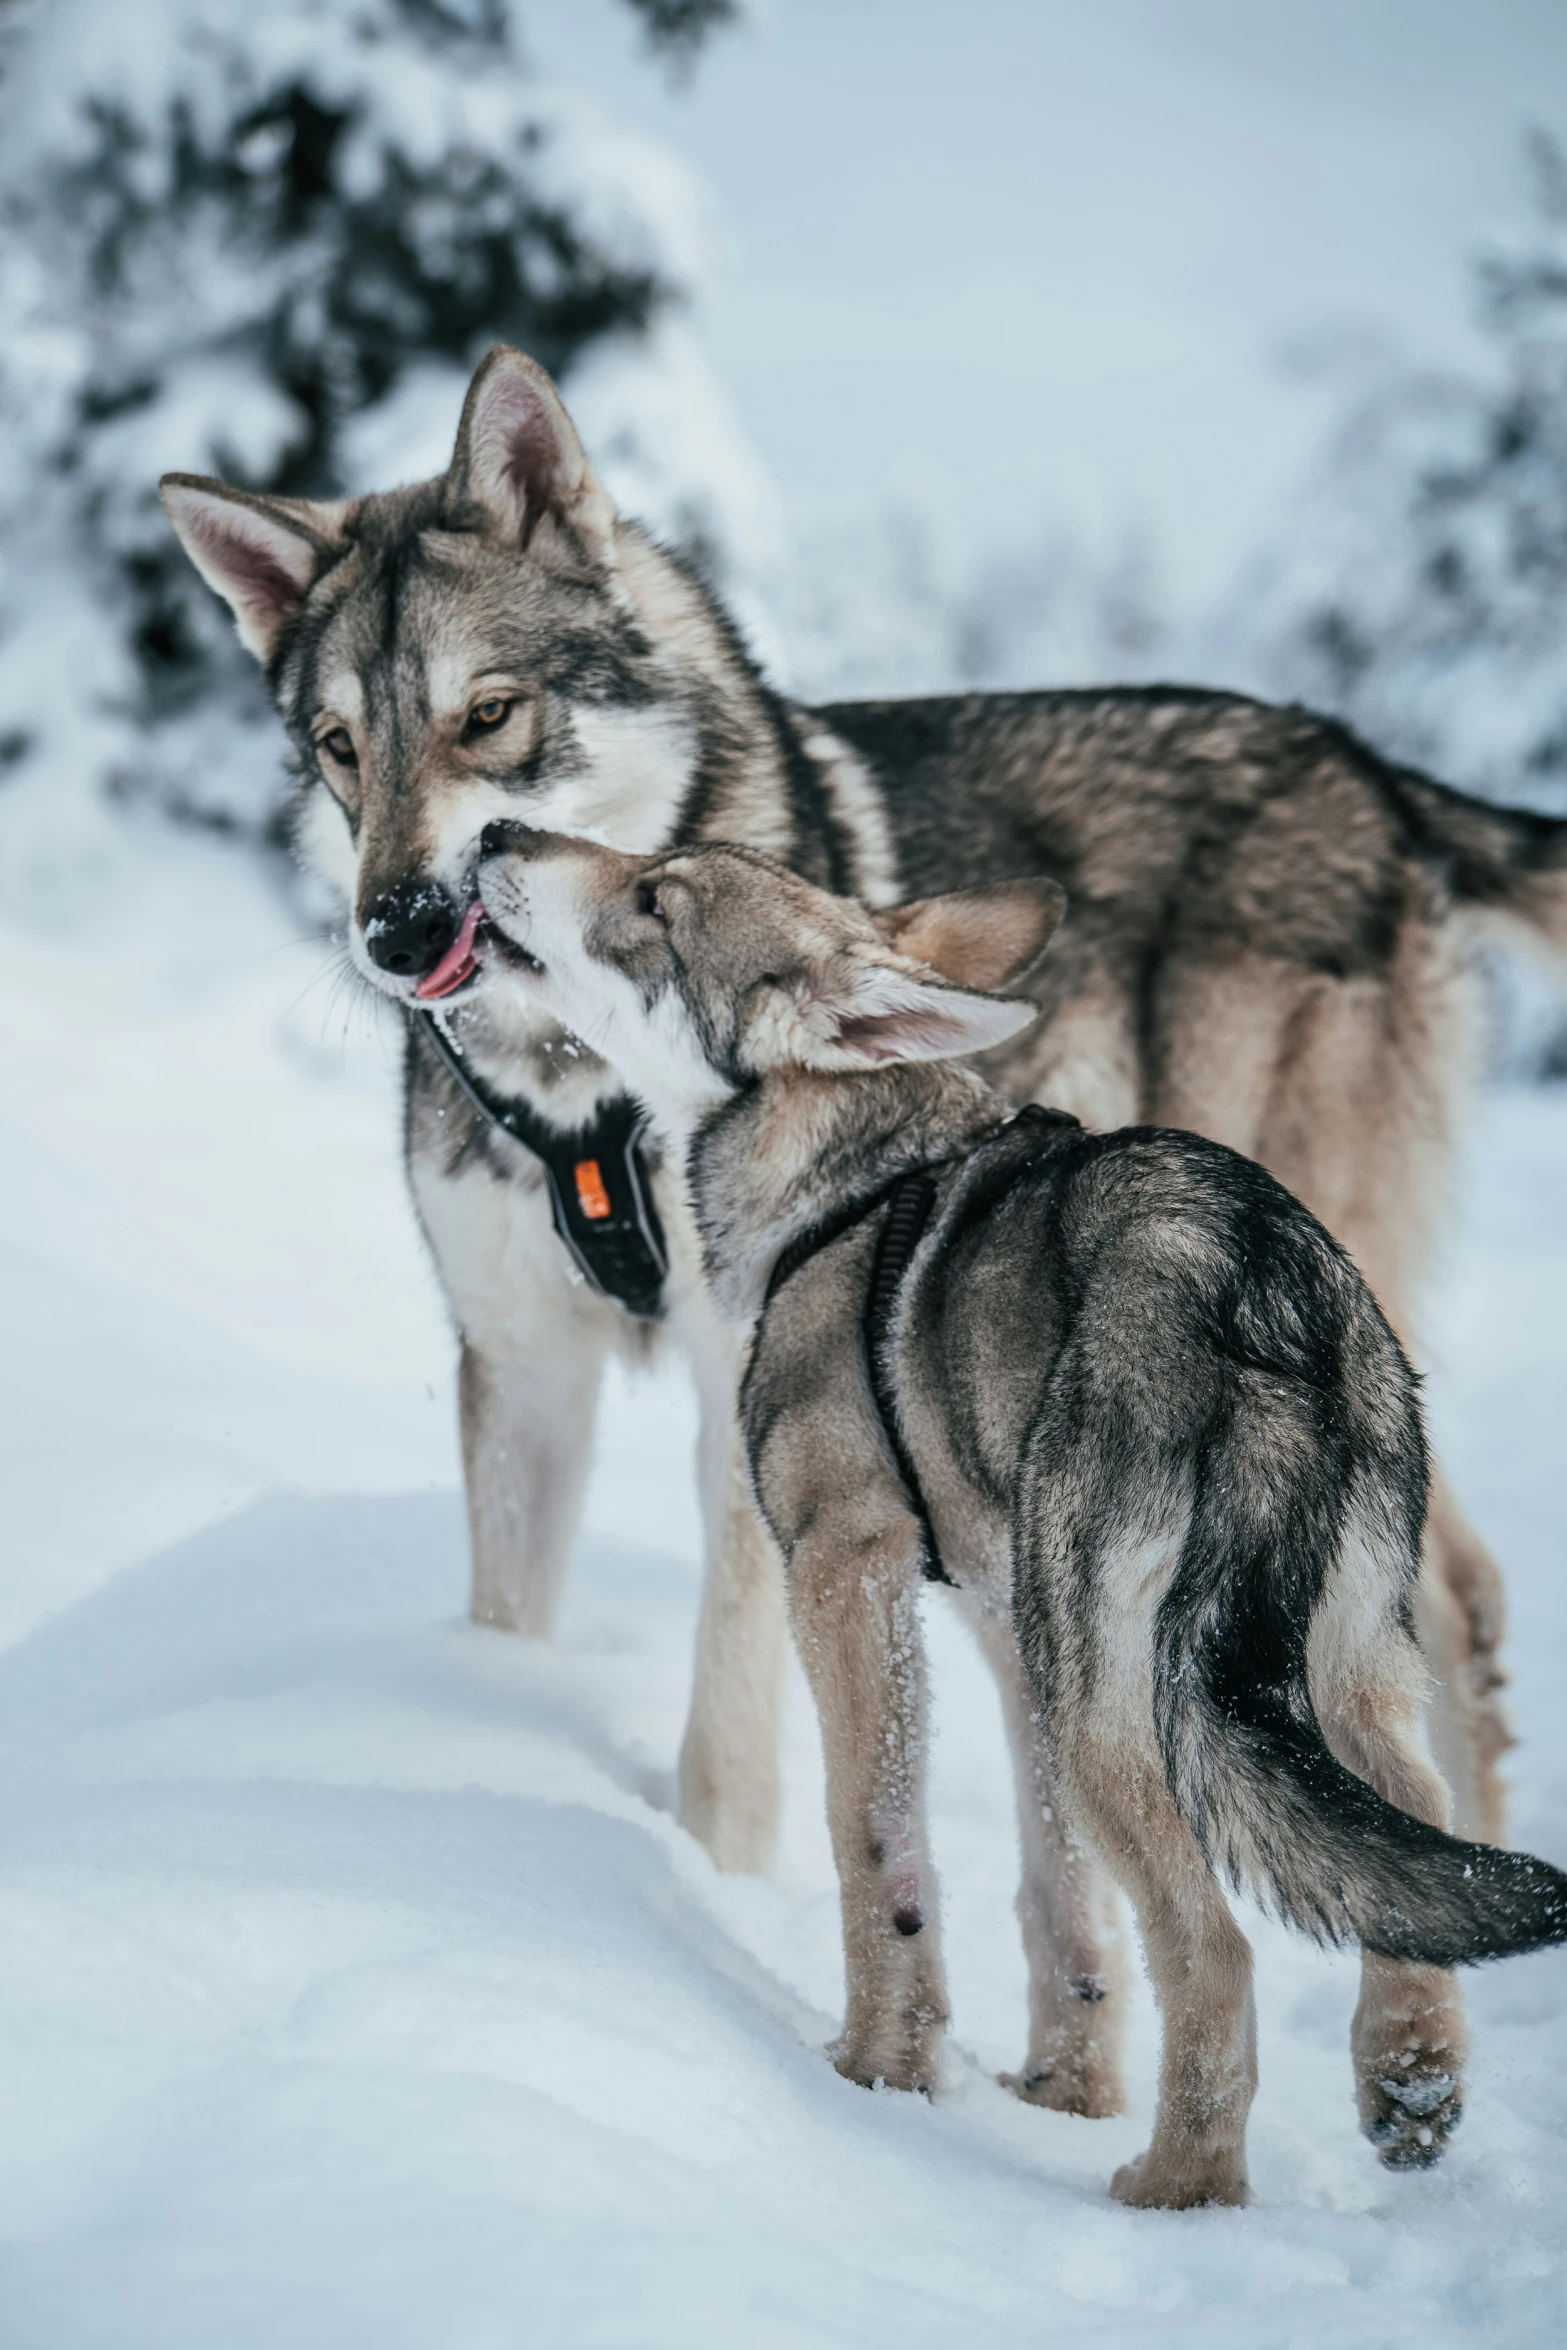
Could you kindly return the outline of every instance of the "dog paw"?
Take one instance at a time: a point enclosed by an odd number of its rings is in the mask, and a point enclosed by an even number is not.
[[[1365,2134],[1385,2166],[1392,2169],[1428,2168],[1440,2160],[1463,2112],[1461,2079],[1454,2071],[1426,2071],[1386,2076],[1366,2086]]]
[[[861,2085],[931,2094],[940,2078],[948,2019],[948,2003],[937,1938],[923,1923],[915,1932],[893,1920],[895,1932],[887,1936],[884,1916],[868,1949],[850,1957],[848,1999],[842,2029],[828,2051],[839,2074]]]
[[[1131,2208],[1181,2210],[1212,2206],[1242,2207],[1249,2202],[1249,2191],[1243,2155],[1239,2150],[1205,2155],[1189,2154],[1181,2161],[1173,2161],[1152,2148],[1117,2170],[1112,2179],[1109,2193],[1117,2200]]]
[[[1087,2118],[1110,2118],[1124,2111],[1124,2094],[1118,2072],[1090,2065],[1057,2064],[1026,2067],[1018,2072],[997,2075],[999,2083],[1026,2104]]]
[[[947,2019],[944,2007],[923,2003],[860,2023],[852,2020],[827,2051],[838,2073],[863,2087],[880,2087],[931,2096],[939,2082]]]
[[[940,2067],[932,2054],[913,2050],[901,2050],[888,2053],[838,2042],[829,2045],[828,2052],[836,2071],[845,2079],[865,2088],[884,2088],[933,2097]]]
[[[1467,2039],[1461,2002],[1452,1976],[1439,1970],[1381,1960],[1364,1955],[1362,1994],[1352,2031],[1358,2107],[1362,2129],[1385,2166],[1395,2169],[1425,2168],[1439,2161],[1462,2113],[1463,2069]]]

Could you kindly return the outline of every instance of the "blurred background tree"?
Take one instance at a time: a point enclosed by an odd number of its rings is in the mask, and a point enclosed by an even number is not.
[[[1481,358],[1464,372],[1416,363],[1329,345],[1339,411],[1321,462],[1284,509],[1259,516],[1255,555],[1215,610],[1172,609],[1162,587],[1158,545],[1134,517],[1098,545],[1050,520],[965,566],[948,562],[923,516],[909,511],[849,527],[793,566],[777,591],[798,679],[824,695],[1173,680],[1207,683],[1303,702],[1342,717],[1383,750],[1479,793],[1567,808],[1567,153],[1540,131],[1527,142],[1531,215],[1516,236],[1481,253],[1473,268]]]
[[[1402,367],[1382,370],[1351,399],[1322,469],[1294,514],[1273,524],[1274,543],[1214,636],[1217,658],[1262,685],[1342,715],[1379,746],[1470,789],[1567,808],[1567,154],[1543,131],[1528,143],[1533,217],[1521,233],[1483,253],[1475,267],[1476,308],[1490,363],[1464,373]]]
[[[1532,145],[1533,212],[1523,232],[1479,263],[1480,355],[1462,371],[1379,362],[1340,387],[1330,454],[1292,507],[1257,514],[1256,558],[1217,613],[1171,601],[1159,536],[1133,504],[1087,532],[1063,512],[978,554],[953,555],[934,507],[870,514],[860,505],[782,532],[684,313],[708,266],[712,234],[685,170],[670,152],[540,75],[528,48],[526,0],[0,0],[0,773],[5,831],[0,890],[21,900],[46,868],[74,888],[100,837],[103,794],[275,844],[286,792],[276,731],[222,612],[178,553],[152,494],[163,469],[210,470],[255,487],[328,495],[414,478],[444,463],[467,369],[492,340],[520,341],[562,377],[587,442],[625,508],[703,559],[788,685],[815,696],[1178,678],[1297,697],[1342,714],[1381,746],[1480,790],[1567,799],[1567,159],[1543,134]],[[622,0],[620,20],[653,69],[687,80],[737,0]]]
[[[163,469],[208,470],[255,489],[324,496],[418,476],[443,464],[466,370],[497,339],[522,344],[570,385],[591,355],[654,350],[702,261],[701,211],[672,159],[534,73],[511,0],[22,0],[0,12],[0,349],[0,513],[10,545],[0,629],[0,760],[11,774],[51,760],[127,799],[259,839],[276,838],[284,795],[277,743],[253,668],[168,534],[153,492]],[[724,525],[694,478],[660,483],[662,457],[601,384],[596,422],[617,444],[661,522],[713,550]],[[627,0],[653,58],[688,73],[706,37],[735,14],[734,0]],[[692,355],[665,337],[665,358],[690,373]]]

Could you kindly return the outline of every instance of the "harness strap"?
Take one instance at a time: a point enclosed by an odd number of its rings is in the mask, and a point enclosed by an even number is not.
[[[426,1038],[463,1094],[481,1115],[542,1162],[556,1232],[588,1285],[636,1318],[654,1322],[663,1318],[668,1252],[653,1196],[642,1145],[648,1115],[628,1093],[613,1094],[584,1126],[569,1130],[545,1120],[522,1097],[500,1098],[478,1078],[433,1014],[415,1014]]]
[[[847,1202],[797,1235],[776,1258],[764,1295],[763,1312],[786,1282],[814,1256],[836,1239],[863,1222],[885,1203],[893,1186],[884,1184],[871,1194]]]
[[[885,1435],[921,1537],[924,1578],[957,1587],[941,1560],[928,1507],[897,1417],[894,1386],[888,1370],[885,1345],[904,1278],[934,1206],[940,1172],[949,1162],[904,1173],[869,1196],[847,1202],[797,1236],[776,1259],[764,1296],[763,1316],[781,1287],[816,1254],[885,1206],[889,1211],[877,1247],[861,1319],[869,1385]],[[1029,1103],[999,1130],[1003,1134],[1022,1126],[1034,1130],[1035,1144],[1007,1173],[1007,1182],[1036,1156],[1051,1130],[1080,1125],[1070,1114]]]
[[[927,1504],[897,1417],[895,1395],[886,1364],[885,1344],[905,1273],[931,1215],[937,1188],[936,1178],[923,1171],[901,1177],[888,1194],[888,1213],[879,1238],[862,1316],[862,1332],[872,1395],[919,1530],[923,1552],[922,1571],[925,1579],[957,1586],[941,1560]]]

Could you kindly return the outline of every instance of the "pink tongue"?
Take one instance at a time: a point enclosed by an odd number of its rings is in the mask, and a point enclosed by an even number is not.
[[[466,980],[475,967],[474,939],[483,915],[482,903],[477,899],[470,905],[455,939],[439,963],[418,982],[415,993],[419,999],[429,1001],[445,996]]]

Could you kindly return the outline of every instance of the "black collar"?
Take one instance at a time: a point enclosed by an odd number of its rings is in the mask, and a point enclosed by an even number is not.
[[[866,1197],[846,1202],[796,1237],[775,1261],[763,1300],[763,1318],[782,1286],[820,1251],[882,1209],[888,1211],[877,1245],[861,1317],[867,1377],[886,1438],[920,1534],[924,1578],[957,1587],[942,1562],[926,1500],[897,1415],[895,1388],[885,1346],[905,1275],[929,1220],[941,1176],[961,1161],[948,1159],[907,1171]],[[1024,1126],[1036,1130],[1035,1146],[1020,1155],[1009,1174],[1023,1170],[1044,1146],[1050,1130],[1079,1125],[1069,1114],[1028,1104],[1003,1126],[979,1139],[984,1144]]]
[[[480,1080],[434,1015],[425,1011],[415,1015],[423,1035],[467,1099],[489,1121],[542,1162],[556,1231],[586,1282],[637,1319],[655,1322],[663,1318],[668,1252],[653,1196],[643,1146],[648,1115],[628,1093],[613,1094],[585,1125],[568,1130],[546,1120],[524,1098],[499,1098]]]

